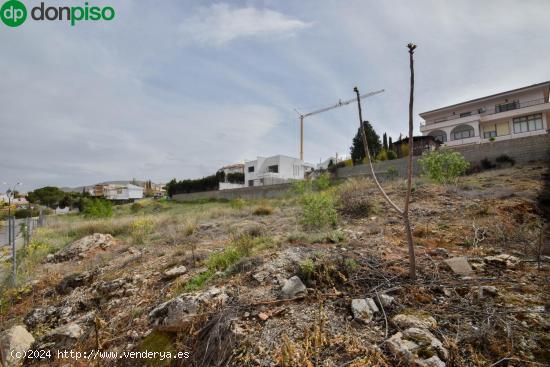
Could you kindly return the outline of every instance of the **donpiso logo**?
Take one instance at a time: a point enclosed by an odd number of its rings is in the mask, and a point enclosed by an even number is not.
[[[39,6],[33,7],[30,11],[30,18],[35,21],[68,21],[73,27],[77,22],[84,21],[98,21],[102,20],[109,21],[115,18],[115,11],[113,7],[109,6],[102,7],[96,6],[90,6],[88,2],[84,2],[84,6],[48,6],[42,1]],[[9,0],[4,3],[0,9],[0,18],[8,27],[17,27],[24,23],[27,18],[27,10],[24,4],[18,0]]]
[[[27,10],[24,4],[17,0],[9,0],[4,3],[0,9],[0,18],[3,22],[5,24],[10,27],[17,27],[24,23],[27,17]]]

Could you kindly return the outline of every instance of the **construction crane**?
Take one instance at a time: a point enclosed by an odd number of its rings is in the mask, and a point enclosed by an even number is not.
[[[357,98],[353,98],[345,101],[340,101],[334,105],[316,110],[308,113],[302,114],[297,110],[295,109],[299,116],[300,120],[300,158],[303,162],[304,157],[303,156],[304,127],[304,118],[318,114],[340,107],[342,107],[354,102],[357,102]],[[386,90],[382,89],[376,91],[367,93],[360,96],[360,99],[362,99],[373,96],[382,93]]]

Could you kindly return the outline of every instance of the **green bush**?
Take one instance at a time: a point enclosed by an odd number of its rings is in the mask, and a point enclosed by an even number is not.
[[[422,157],[419,161],[423,171],[428,177],[438,183],[443,184],[456,183],[459,176],[465,172],[468,168],[469,164],[459,152],[454,151],[444,148],[432,151]]]
[[[334,200],[330,194],[326,193],[306,193],[302,198],[301,202],[302,206],[301,221],[305,226],[316,228],[321,228],[329,226],[335,226],[337,223],[337,212],[336,212]]]
[[[389,160],[393,160],[398,158],[397,154],[396,152],[392,150],[388,150],[386,154],[387,154],[387,159]]]
[[[294,182],[293,185],[293,192],[299,195],[303,195],[308,192],[312,191],[312,184],[311,180],[305,179],[307,180],[302,180]]]
[[[39,210],[37,209],[31,209],[33,210],[25,209],[17,209],[14,214],[13,214],[16,219],[20,219],[30,217],[28,216],[34,217],[39,216]]]
[[[107,218],[112,216],[113,212],[112,203],[109,201],[101,199],[94,199],[82,198],[82,213],[85,217],[92,218]]]
[[[326,172],[324,172],[318,177],[313,181],[313,186],[315,190],[321,191],[327,189],[331,184],[330,175]]]
[[[144,208],[144,205],[138,202],[134,202],[130,207],[131,212],[135,214],[136,213],[137,213]]]

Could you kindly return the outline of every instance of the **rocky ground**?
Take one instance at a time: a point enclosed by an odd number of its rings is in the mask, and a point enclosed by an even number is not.
[[[534,366],[550,364],[549,258],[545,253],[542,219],[536,205],[544,167],[538,164],[484,172],[463,178],[457,186],[444,187],[419,181],[415,184],[411,209],[419,277],[414,284],[408,277],[407,249],[400,219],[386,206],[371,183],[365,183],[363,195],[377,205],[367,217],[340,216],[336,228],[310,230],[300,223],[300,200],[294,196],[270,201],[203,204],[172,204],[168,206],[193,206],[194,211],[153,221],[154,228],[141,236],[134,235],[150,225],[141,219],[140,208],[127,215],[132,218],[128,236],[119,234],[119,229],[86,235],[41,257],[30,270],[27,285],[3,293],[10,298],[2,313],[0,341],[4,349],[22,349],[92,351],[156,351],[189,352],[189,358],[176,360],[130,359],[26,359],[25,365],[72,366],[132,366],[155,365],[196,366]],[[404,183],[395,181],[384,183],[393,199],[403,197]],[[150,217],[160,216],[167,207],[158,207],[156,211],[145,213]]]

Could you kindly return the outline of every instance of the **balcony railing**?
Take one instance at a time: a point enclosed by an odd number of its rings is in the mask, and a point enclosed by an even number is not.
[[[486,110],[480,108],[478,111],[473,111],[468,115],[461,114],[448,116],[444,118],[439,119],[432,122],[428,122],[425,124],[421,123],[421,127],[448,121],[456,120],[456,119],[479,115],[480,116],[486,116],[518,109],[529,107],[546,103],[547,102],[544,98],[520,102],[513,102],[505,104],[495,105],[494,108]]]

